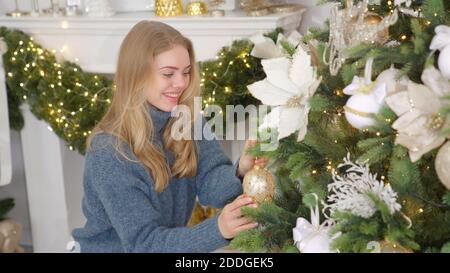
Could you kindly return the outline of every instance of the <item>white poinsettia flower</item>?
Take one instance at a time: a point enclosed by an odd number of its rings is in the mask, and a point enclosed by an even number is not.
[[[425,154],[443,144],[446,138],[440,134],[441,129],[448,121],[439,112],[443,105],[444,101],[442,97],[450,94],[450,85],[449,81],[445,79],[437,69],[433,67],[429,67],[424,70],[421,77],[423,84],[419,84],[409,81],[406,86],[398,86],[398,91],[391,94],[386,98],[386,102],[389,106],[399,117],[392,125],[398,132],[396,143],[408,148],[411,161],[414,162],[418,160]]]
[[[250,55],[259,58],[263,59],[267,59],[281,57],[287,57],[290,55],[286,51],[282,45],[283,41],[287,42],[294,48],[296,48],[302,40],[302,35],[296,31],[293,31],[287,38],[281,33],[278,34],[277,40],[276,44],[271,38],[264,36],[261,32],[249,38],[255,44]]]
[[[267,77],[263,80],[254,83],[248,86],[250,93],[264,104],[271,106],[276,106],[265,118],[263,123],[260,128],[278,128],[278,139],[284,138],[299,130],[298,141],[303,140],[306,133],[309,109],[308,100],[316,91],[320,83],[315,70],[311,63],[311,57],[300,47],[298,47],[292,59],[286,57],[282,57],[262,60],[262,65]]]

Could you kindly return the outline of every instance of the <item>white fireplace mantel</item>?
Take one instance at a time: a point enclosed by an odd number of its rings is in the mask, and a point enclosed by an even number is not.
[[[117,54],[122,40],[133,25],[142,20],[154,20],[166,23],[177,29],[192,40],[196,51],[198,60],[205,60],[213,57],[221,47],[230,44],[233,40],[244,37],[248,37],[258,32],[265,32],[273,30],[277,27],[283,27],[287,32],[299,27],[302,11],[282,15],[282,14],[259,17],[249,17],[240,11],[227,11],[227,15],[223,17],[193,17],[189,16],[171,17],[156,17],[151,13],[142,12],[124,13],[106,18],[78,17],[24,17],[20,18],[0,17],[0,26],[19,29],[31,35],[46,48],[53,49],[66,60],[75,61],[85,70],[100,73],[114,73]]]
[[[114,73],[120,44],[127,33],[133,25],[142,20],[158,20],[173,26],[193,41],[198,61],[213,58],[221,47],[229,45],[233,40],[248,37],[258,32],[267,32],[281,26],[287,33],[299,27],[302,11],[286,14],[273,15],[261,17],[247,17],[241,12],[227,12],[227,16],[221,18],[205,17],[189,17],[159,18],[149,13],[126,13],[107,18],[69,17],[29,17],[15,18],[0,16],[0,26],[22,30],[33,37],[35,41],[48,49],[54,49],[60,59],[75,61],[86,71],[98,73]],[[85,221],[81,211],[82,181],[84,158],[75,152],[69,151],[61,139],[48,129],[47,123],[36,119],[27,107],[22,107],[25,119],[25,127],[21,132],[30,216],[34,252],[65,252],[71,238],[70,233],[73,228],[82,226]],[[235,161],[243,145],[243,141],[227,142],[222,143],[228,155]]]

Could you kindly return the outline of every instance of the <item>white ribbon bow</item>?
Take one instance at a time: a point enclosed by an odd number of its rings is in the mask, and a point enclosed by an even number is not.
[[[333,223],[329,220],[324,221],[324,223],[320,224],[320,217],[318,203],[318,198],[316,194],[314,194],[316,200],[316,204],[314,209],[310,207],[311,217],[311,222],[310,222],[304,218],[297,218],[296,226],[293,230],[293,237],[295,244],[301,253],[331,253],[335,252],[330,249],[330,245],[331,241],[337,237],[330,238],[329,233]]]
[[[438,60],[438,65],[439,69],[444,77],[448,80],[450,80],[450,66],[448,62],[450,58],[450,27],[445,25],[440,25],[435,28],[436,35],[433,38],[430,44],[430,49],[434,51],[439,50],[440,52]]]
[[[445,25],[440,25],[435,28],[436,35],[433,38],[430,44],[430,49],[433,50],[441,50],[445,47],[450,45],[450,27]]]
[[[386,83],[380,83],[372,82],[371,78],[372,76],[372,65],[374,60],[371,56],[367,61],[365,66],[364,77],[354,76],[352,83],[343,89],[343,93],[347,95],[352,95],[361,94],[373,96],[375,101],[379,103],[379,104],[383,103],[386,92]]]

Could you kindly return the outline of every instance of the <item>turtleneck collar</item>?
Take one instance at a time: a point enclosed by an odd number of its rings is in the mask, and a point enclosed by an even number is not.
[[[161,132],[167,123],[169,119],[171,116],[171,112],[166,112],[159,109],[149,104],[149,112],[152,119],[153,125],[158,132]]]

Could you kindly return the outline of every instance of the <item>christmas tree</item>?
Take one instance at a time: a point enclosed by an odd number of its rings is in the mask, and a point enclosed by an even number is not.
[[[265,119],[259,130],[261,141],[251,152],[258,156],[268,156],[271,160],[270,168],[278,182],[273,202],[262,203],[258,209],[244,208],[244,213],[260,223],[258,228],[239,234],[232,242],[232,246],[246,251],[265,252],[365,252],[380,251],[409,252],[448,252],[450,248],[450,141],[450,21],[450,2],[441,0],[352,1],[348,0],[333,9],[327,29],[312,29],[303,37],[286,38],[280,35],[271,55],[260,54],[265,49],[256,42],[251,55],[263,58],[262,63],[267,80],[258,81],[248,86],[250,92],[263,103],[275,107]],[[278,135],[277,149],[263,149],[268,133]]]

